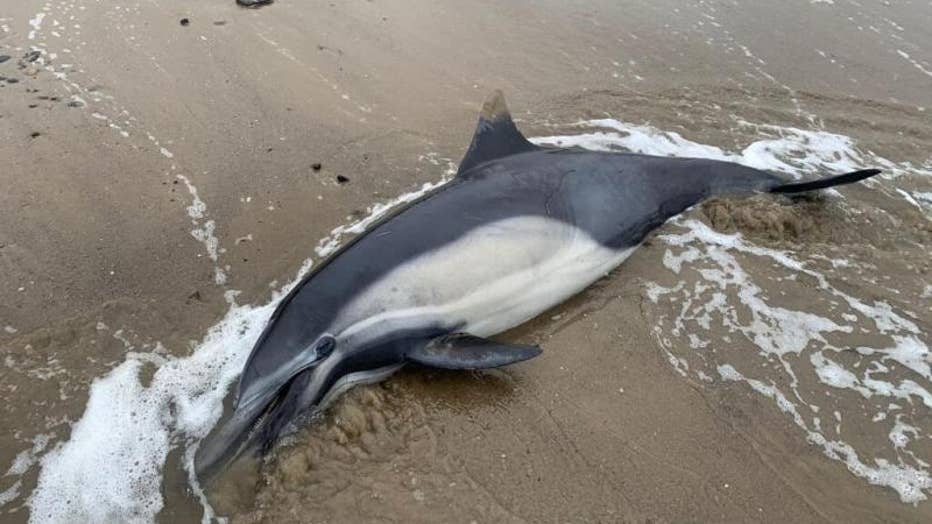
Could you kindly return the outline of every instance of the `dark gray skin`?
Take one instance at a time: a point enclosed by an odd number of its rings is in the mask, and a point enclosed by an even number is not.
[[[710,196],[767,192],[798,192],[852,182],[877,174],[874,169],[806,183],[789,184],[782,177],[733,163],[710,160],[542,148],[530,144],[515,128],[499,92],[486,103],[472,144],[454,180],[377,224],[333,256],[307,277],[281,302],[255,346],[241,376],[234,413],[200,448],[196,462],[200,474],[213,471],[248,447],[268,450],[286,425],[302,410],[318,407],[339,378],[360,371],[391,368],[410,361],[437,367],[473,369],[498,366],[536,356],[539,348],[501,344],[457,333],[462,326],[438,323],[397,330],[342,355],[334,365],[322,366],[338,343],[327,331],[348,302],[396,267],[458,239],[478,227],[512,217],[537,216],[558,220],[586,231],[598,243],[617,250],[637,246],[654,228]]]

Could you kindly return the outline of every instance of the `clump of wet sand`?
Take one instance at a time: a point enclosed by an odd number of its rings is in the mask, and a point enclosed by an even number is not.
[[[746,199],[714,199],[701,204],[702,212],[716,230],[729,233],[740,232],[751,237],[762,237],[772,241],[797,240],[804,236],[814,236],[820,233],[818,215],[826,213],[824,202],[803,201],[777,198],[768,195],[751,197]]]

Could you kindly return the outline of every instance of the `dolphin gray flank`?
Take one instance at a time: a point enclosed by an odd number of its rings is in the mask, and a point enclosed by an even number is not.
[[[375,224],[312,271],[280,302],[243,368],[232,411],[200,445],[194,462],[199,476],[210,476],[245,450],[267,451],[298,414],[323,410],[333,398],[354,385],[382,380],[408,363],[448,369],[486,369],[530,359],[542,351],[537,346],[498,342],[487,338],[519,325],[576,294],[620,265],[657,226],[707,198],[728,194],[795,193],[855,182],[877,174],[880,170],[864,170],[806,182],[791,182],[780,176],[732,162],[539,147],[529,142],[516,127],[498,90],[485,102],[474,137],[454,179]]]

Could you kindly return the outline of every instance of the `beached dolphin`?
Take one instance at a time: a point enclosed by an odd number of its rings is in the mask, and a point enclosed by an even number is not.
[[[453,180],[373,226],[310,273],[281,301],[250,355],[241,376],[233,413],[201,444],[195,459],[199,475],[211,472],[248,448],[266,451],[298,413],[323,409],[333,398],[353,385],[381,380],[410,362],[447,369],[491,368],[529,359],[541,353],[538,347],[493,341],[486,338],[514,327],[573,296],[615,268],[630,255],[653,229],[702,200],[719,194],[794,193],[854,182],[878,174],[879,170],[864,170],[808,182],[790,183],[776,175],[730,162],[538,147],[529,142],[514,125],[499,91],[485,103],[474,138]]]

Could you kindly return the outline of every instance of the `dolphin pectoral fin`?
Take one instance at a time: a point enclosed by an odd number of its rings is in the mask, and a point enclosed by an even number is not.
[[[509,344],[494,341],[463,333],[455,333],[433,339],[427,344],[408,353],[407,358],[411,361],[427,366],[446,369],[482,369],[498,367],[530,359],[540,354],[542,350],[536,346]]]
[[[501,91],[496,90],[489,97],[484,104],[473,139],[458,169],[457,176],[462,175],[474,167],[482,163],[520,153],[538,150],[539,148],[531,143],[522,135],[513,122]]]

